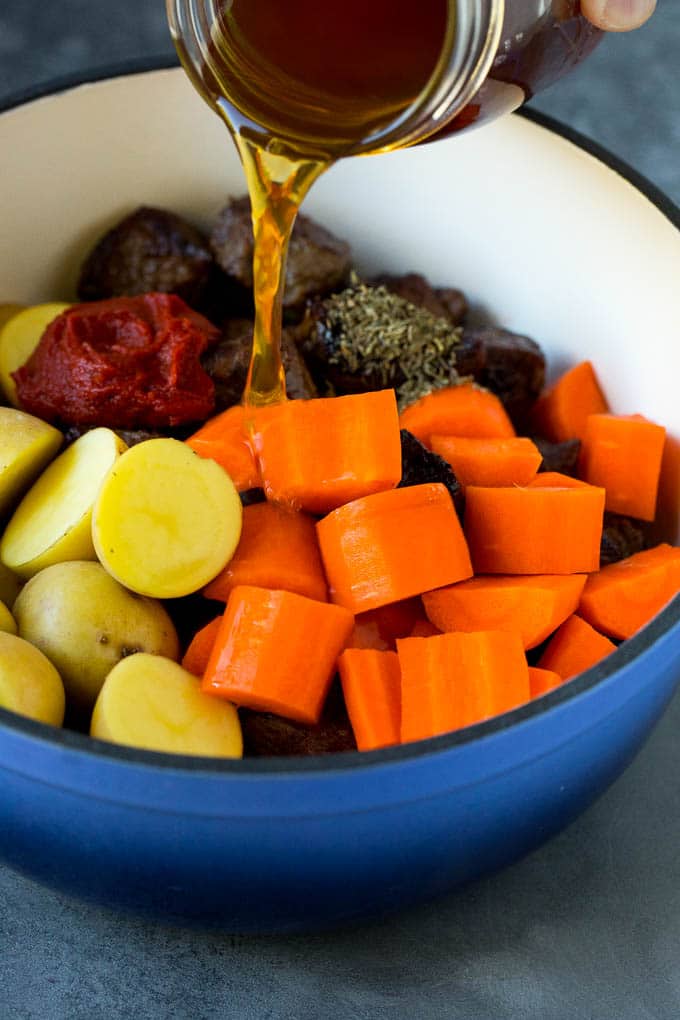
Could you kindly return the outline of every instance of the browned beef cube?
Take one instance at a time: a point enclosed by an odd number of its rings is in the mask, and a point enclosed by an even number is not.
[[[463,490],[452,468],[443,458],[429,450],[408,430],[402,428],[400,432],[402,461],[402,476],[398,487],[407,487],[429,483],[439,483],[444,485],[449,492],[459,517],[462,519],[464,508],[464,495]]]
[[[604,516],[604,520],[600,553],[600,566],[602,567],[626,558],[644,549],[646,545],[647,534],[643,522],[627,516],[606,512]]]
[[[357,393],[393,387],[400,405],[404,406],[433,389],[458,381],[456,356],[460,340],[460,330],[444,319],[390,291],[384,286],[357,284],[322,300],[310,302],[305,319],[296,329],[295,336],[319,390],[339,394]]]
[[[533,437],[533,441],[539,450],[543,458],[538,470],[542,472],[557,472],[571,476],[576,478],[581,444],[580,439],[572,439],[555,443],[541,437]]]
[[[425,308],[435,316],[446,319],[454,325],[462,324],[468,310],[467,301],[462,291],[451,288],[433,288],[426,278],[416,272],[402,275],[381,275],[370,282],[375,286],[383,285],[391,292],[419,307]]]
[[[284,310],[301,309],[307,299],[332,292],[345,286],[351,270],[350,247],[307,216],[299,215],[294,228],[288,252],[284,298]],[[243,197],[229,202],[219,215],[212,232],[210,243],[217,262],[224,272],[245,287],[253,288],[253,239],[249,198]]]
[[[530,408],[543,388],[545,376],[545,358],[539,346],[532,339],[495,327],[469,327],[463,330],[463,343],[481,342],[485,353],[484,364],[479,373],[475,373],[475,380],[499,396],[518,431],[524,432]]]
[[[241,399],[246,381],[251,356],[252,338],[252,323],[246,319],[227,320],[222,338],[217,345],[205,354],[202,360],[203,367],[213,380],[215,387],[216,412],[237,404]],[[282,358],[286,376],[287,395],[293,399],[308,399],[316,395],[316,390],[303,358],[288,330],[282,332]]]
[[[100,300],[120,296],[133,296],[149,292],[176,293],[191,306],[198,308],[208,285],[214,265],[208,242],[201,232],[177,215],[161,209],[142,206],[104,235],[82,264],[77,290],[79,298],[84,301]]]
[[[239,713],[243,734],[245,756],[310,756],[356,749],[355,738],[346,712],[340,684],[336,681],[331,689],[320,721],[317,725],[309,726],[271,714],[242,709]]]

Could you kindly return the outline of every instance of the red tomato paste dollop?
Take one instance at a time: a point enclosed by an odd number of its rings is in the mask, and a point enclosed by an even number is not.
[[[129,429],[166,427],[204,420],[214,409],[214,384],[200,364],[200,354],[220,337],[217,328],[173,294],[151,293],[136,297],[123,297],[73,306],[50,323],[29,361],[13,374],[22,408],[52,423]]]

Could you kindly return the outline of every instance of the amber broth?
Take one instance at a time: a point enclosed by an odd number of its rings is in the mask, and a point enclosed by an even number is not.
[[[234,0],[220,4],[211,36],[211,68],[206,70],[221,97],[217,104],[233,135],[242,158],[252,209],[254,237],[254,295],[256,312],[252,360],[243,402],[260,407],[285,398],[285,378],[280,356],[281,309],[287,246],[299,206],[313,182],[329,165],[361,144],[377,130],[394,122],[421,92],[436,67],[446,33],[449,4],[444,0],[332,0],[256,0]]]

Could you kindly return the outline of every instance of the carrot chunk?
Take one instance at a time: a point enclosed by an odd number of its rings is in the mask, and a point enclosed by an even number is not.
[[[540,696],[562,685],[564,682],[563,678],[553,671],[536,667],[529,667],[529,677],[531,697],[532,699]]]
[[[519,437],[492,439],[431,435],[430,440],[431,449],[450,464],[459,482],[463,485],[495,486],[526,485],[535,476],[542,461],[542,456],[535,444],[529,438]]]
[[[540,472],[528,483],[528,487],[533,488],[581,488],[588,484],[581,480],[559,472]]]
[[[199,430],[185,441],[199,455],[217,462],[227,471],[239,492],[261,486],[260,474],[250,446],[244,408],[240,406],[233,406],[205,423]]]
[[[415,623],[424,620],[424,611],[420,599],[413,598],[391,604],[357,615],[350,642],[350,647],[360,649],[389,650],[394,651],[396,639],[410,636]]]
[[[534,430],[555,443],[576,438],[582,439],[585,433],[586,420],[590,414],[606,413],[609,409],[591,362],[583,361],[566,372],[538,398],[532,409],[531,416]]]
[[[662,609],[664,605],[680,591],[680,549],[666,544],[661,544],[602,568],[588,578],[580,602],[578,613],[597,629],[615,639],[626,639],[634,634]]]
[[[586,482],[606,489],[606,510],[648,521],[654,520],[666,430],[639,415],[592,414],[588,417],[583,438],[579,463],[579,474]]]
[[[344,651],[337,662],[345,701],[358,749],[364,751],[400,744],[401,694],[401,675],[398,656],[395,652],[350,648]]]
[[[400,482],[402,469],[400,436],[396,399],[393,389],[337,397],[288,401],[256,411],[253,435],[253,446],[259,462],[264,488],[268,498],[317,514],[324,514],[350,501],[372,493],[394,488]]]
[[[191,641],[182,659],[181,666],[196,676],[202,676],[209,660],[221,622],[221,616],[218,616],[198,631]]]
[[[515,436],[515,430],[499,398],[489,391],[472,384],[462,384],[437,390],[421,398],[405,409],[400,416],[400,426],[409,431],[427,446],[432,435],[449,435],[484,438],[510,438]]]
[[[433,483],[397,489],[365,497],[337,509],[317,524],[317,532],[332,601],[344,606],[355,613],[362,613],[472,576],[472,568],[466,543],[450,496],[444,485]]]
[[[529,700],[530,695],[528,668],[520,640],[515,634],[487,631],[474,633],[449,633],[427,638],[408,638],[396,642],[402,678],[401,695],[401,742],[423,739],[463,727],[509,710]]]
[[[525,649],[534,648],[548,637],[565,619],[576,611],[586,580],[586,574],[571,575],[479,576],[446,588],[424,594],[422,598],[427,616],[440,631],[458,631],[471,632],[489,629],[518,634]]]
[[[307,724],[317,723],[332,679],[338,656],[345,647],[353,626],[353,615],[341,607],[315,601],[294,593],[242,586],[232,590],[201,684],[203,692],[221,697],[241,706],[272,713]]]
[[[427,637],[436,636],[443,632],[430,621],[425,619],[417,621],[413,627],[409,637],[419,637],[423,638]]]
[[[539,668],[555,672],[564,680],[568,680],[594,665],[615,650],[616,646],[606,637],[598,632],[588,623],[578,615],[572,615],[562,624],[546,647],[538,662]]]
[[[554,574],[587,573],[598,569],[603,520],[605,493],[603,489],[592,486],[569,488],[546,488],[536,487],[492,488],[468,486],[466,492],[465,531],[475,572],[485,574]]]
[[[224,569],[206,587],[203,592],[206,597],[226,602],[233,587],[243,585],[290,591],[320,601],[327,601],[327,587],[317,540],[315,522],[309,515],[270,503],[259,503],[244,508],[241,538],[234,556]]]

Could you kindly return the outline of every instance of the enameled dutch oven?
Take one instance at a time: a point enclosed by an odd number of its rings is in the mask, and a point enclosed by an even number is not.
[[[395,749],[325,758],[227,761],[167,756],[120,748],[42,726],[0,710],[0,859],[48,886],[119,909],[131,909],[165,920],[214,925],[233,932],[298,930],[333,925],[420,901],[508,863],[560,830],[599,795],[631,760],[664,710],[680,678],[680,597],[648,626],[594,669],[514,712],[449,735]],[[353,244],[360,270],[421,271],[438,283],[463,287],[478,312],[542,342],[554,374],[577,359],[593,358],[615,411],[643,413],[670,429],[662,495],[662,535],[677,542],[680,469],[677,330],[680,319],[680,214],[671,204],[627,169],[552,122],[513,116],[468,136],[400,153],[340,164],[315,186],[307,210]],[[228,195],[243,193],[240,169],[226,132],[175,67],[112,76],[12,105],[0,115],[0,275],[4,300],[31,302],[72,298],[79,258],[102,230],[138,204],[161,205],[206,224]]]

